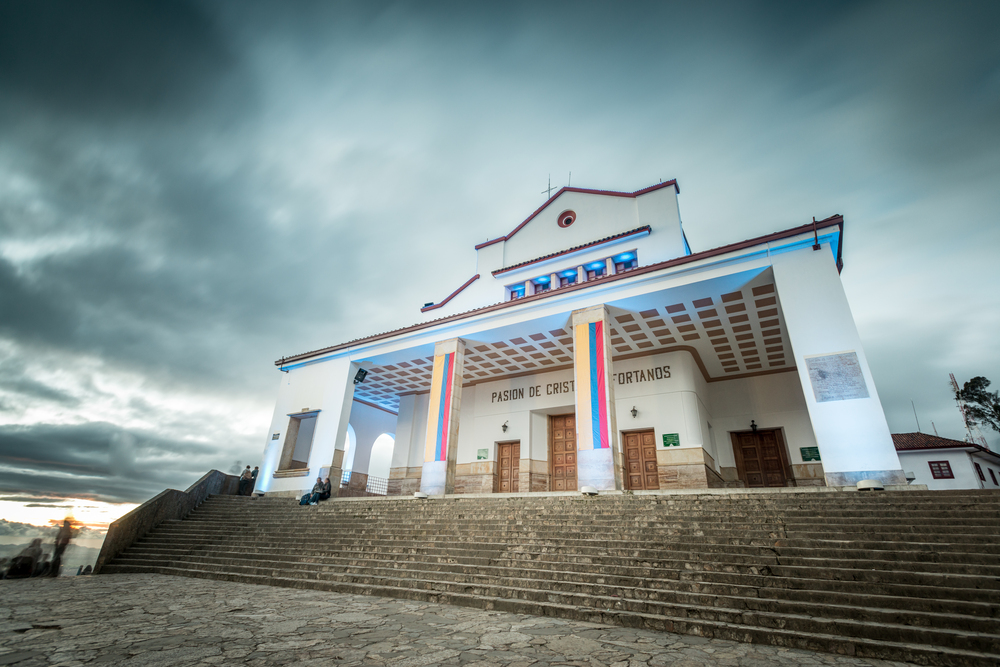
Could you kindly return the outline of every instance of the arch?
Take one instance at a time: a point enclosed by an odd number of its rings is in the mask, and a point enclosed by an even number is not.
[[[344,454],[342,466],[342,471],[353,470],[354,461],[357,448],[357,440],[354,428],[349,422],[347,428],[347,432],[345,437],[344,450]]]
[[[395,441],[395,437],[394,433],[382,433],[373,444],[369,461],[368,472],[369,476],[388,480],[392,457]]]

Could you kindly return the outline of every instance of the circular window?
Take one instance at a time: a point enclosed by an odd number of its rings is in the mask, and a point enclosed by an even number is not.
[[[568,227],[574,223],[576,218],[576,213],[571,210],[566,210],[560,214],[557,220],[559,226],[564,228]]]

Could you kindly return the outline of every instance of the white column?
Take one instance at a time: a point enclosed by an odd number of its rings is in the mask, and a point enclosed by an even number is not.
[[[851,486],[861,479],[879,479],[885,484],[906,484],[860,338],[829,245],[825,244],[817,251],[809,247],[772,256],[772,262],[775,284],[792,348],[794,359],[821,457],[827,484],[831,486]]]

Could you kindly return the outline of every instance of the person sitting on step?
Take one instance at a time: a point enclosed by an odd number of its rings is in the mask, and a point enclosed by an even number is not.
[[[312,491],[303,495],[300,500],[300,505],[317,505],[324,488],[323,480],[318,476],[316,482],[313,487]]]
[[[332,494],[332,487],[329,476],[323,481],[323,489],[319,496],[319,500],[326,500],[330,498]]]

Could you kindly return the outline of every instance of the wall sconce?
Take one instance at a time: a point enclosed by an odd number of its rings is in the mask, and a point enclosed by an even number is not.
[[[507,432],[508,428],[508,421],[505,421],[502,425],[502,430],[505,434]]]
[[[638,412],[635,406],[633,406],[630,412],[632,417],[635,418],[637,417]]]
[[[751,429],[753,433],[756,433],[758,426],[756,425],[754,420],[752,420],[751,423]]]

